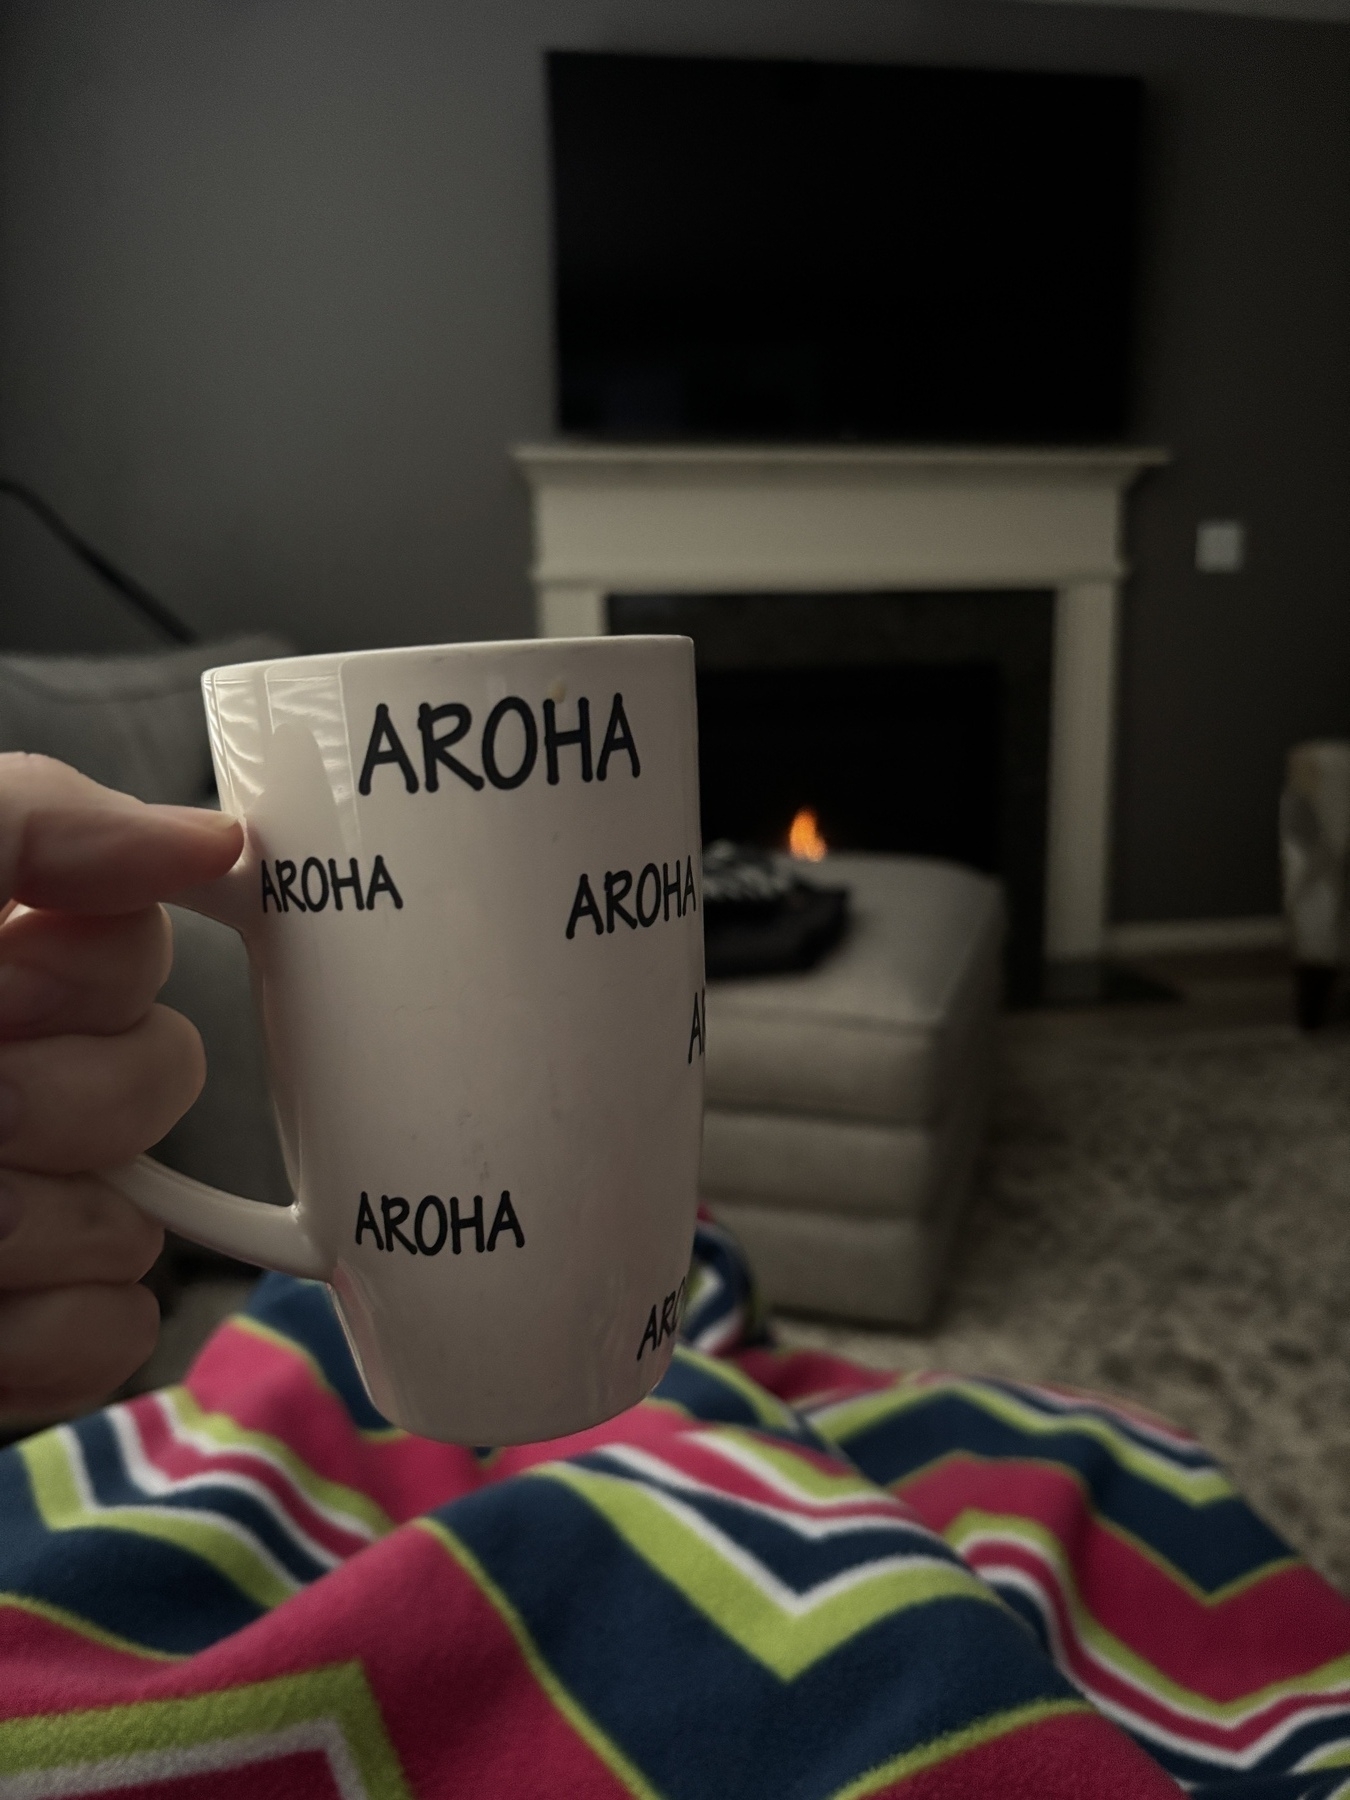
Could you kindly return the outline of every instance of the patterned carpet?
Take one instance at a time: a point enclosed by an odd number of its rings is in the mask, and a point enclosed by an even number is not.
[[[1163,1029],[1142,1029],[1124,1008],[1057,1025],[1052,1015],[1018,1015],[1006,1021],[1002,1079],[986,1166],[945,1302],[929,1331],[902,1335],[783,1320],[783,1341],[831,1347],[886,1368],[931,1366],[1070,1383],[1135,1397],[1194,1430],[1228,1465],[1259,1511],[1342,1588],[1350,1591],[1350,1028],[1308,1040],[1277,1023],[1186,1030],[1186,1007]]]

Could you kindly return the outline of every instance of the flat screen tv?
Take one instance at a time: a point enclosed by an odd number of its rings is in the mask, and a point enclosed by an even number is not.
[[[1025,443],[1107,441],[1127,431],[1141,86],[1136,78],[917,67],[556,52],[549,55],[559,423],[564,432],[604,437]]]

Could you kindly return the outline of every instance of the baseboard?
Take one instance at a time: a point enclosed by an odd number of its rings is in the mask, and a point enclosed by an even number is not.
[[[1109,956],[1136,957],[1276,948],[1284,945],[1288,934],[1283,916],[1266,916],[1122,923],[1107,926],[1105,950]]]

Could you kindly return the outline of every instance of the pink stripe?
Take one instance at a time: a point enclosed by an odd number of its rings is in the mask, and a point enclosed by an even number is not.
[[[1350,1687],[1276,1699],[1239,1723],[1206,1720],[1170,1704],[1155,1691],[1144,1688],[1104,1667],[1077,1635],[1052,1570],[1027,1546],[1011,1542],[977,1547],[968,1559],[977,1572],[1010,1567],[1029,1575],[1052,1612],[1064,1667],[1090,1697],[1116,1704],[1133,1716],[1196,1746],[1237,1754],[1283,1721],[1302,1715],[1316,1716],[1341,1710],[1350,1700]]]
[[[911,1509],[882,1491],[834,1504],[786,1494],[750,1469],[717,1452],[715,1441],[691,1433],[646,1454],[658,1458],[664,1469],[653,1471],[653,1478],[659,1481],[665,1471],[676,1486],[682,1474],[713,1490],[717,1494],[761,1505],[787,1517],[824,1521],[873,1520],[882,1524],[919,1523]],[[633,1471],[641,1477],[646,1471]]]
[[[1081,1712],[1045,1719],[948,1758],[875,1794],[872,1800],[1002,1800],[1148,1800],[1177,1800],[1183,1790],[1118,1728],[1102,1718]]]
[[[1350,1652],[1350,1606],[1306,1564],[1283,1565],[1227,1598],[1209,1605],[1192,1597],[1179,1581],[1090,1513],[1081,1487],[1068,1472],[1051,1466],[1005,1461],[990,1463],[960,1454],[899,1485],[899,1490],[926,1522],[941,1533],[968,1507],[1038,1524],[1059,1542],[1070,1561],[1081,1600],[1101,1625],[1171,1677],[1219,1702],[1240,1698],[1275,1681],[1304,1675]]]
[[[284,1473],[258,1455],[235,1449],[221,1449],[206,1454],[176,1435],[157,1396],[147,1396],[127,1406],[147,1461],[170,1480],[177,1482],[196,1476],[236,1475],[266,1489],[302,1531],[342,1560],[364,1549],[371,1540],[368,1534],[339,1526],[317,1511],[299,1488]]]
[[[357,1662],[368,1681],[412,1791],[426,1800],[474,1795],[476,1800],[510,1800],[538,1789],[542,1770],[550,1794],[629,1800],[626,1791],[565,1720],[535,1680],[509,1631],[480,1590],[430,1533],[409,1525],[220,1643],[180,1664],[151,1663],[86,1644],[73,1634],[8,1609],[0,1610],[0,1715],[12,1717],[206,1693],[301,1671]],[[261,1703],[254,1730],[268,1722]],[[136,1748],[129,1730],[118,1747]]]
[[[314,1378],[304,1357],[227,1322],[208,1343],[190,1372],[186,1386],[205,1411],[222,1411],[247,1429],[268,1433],[287,1443],[318,1476],[366,1492],[396,1523],[407,1520],[483,1485],[485,1478],[471,1450],[402,1434],[387,1438],[367,1438],[358,1433],[338,1396]]]
[[[843,1359],[818,1351],[781,1352],[769,1349],[751,1349],[739,1353],[730,1360],[759,1385],[783,1401],[799,1406],[809,1397],[813,1404],[820,1404],[823,1398],[840,1401],[890,1387],[899,1379],[893,1372],[867,1370]]]

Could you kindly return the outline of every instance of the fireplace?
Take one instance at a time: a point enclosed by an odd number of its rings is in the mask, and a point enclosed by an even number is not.
[[[1047,793],[1043,833],[1044,957],[1058,980],[1096,979],[1104,949],[1109,886],[1118,621],[1127,566],[1122,555],[1124,495],[1141,473],[1168,460],[1166,452],[1132,447],[1048,450],[887,446],[624,445],[571,442],[517,448],[514,454],[532,492],[538,629],[543,635],[574,636],[607,632],[610,595],[683,596],[721,605],[732,594],[756,599],[767,611],[801,597],[911,596],[934,607],[962,607],[975,591],[995,598],[1053,592]]]
[[[1025,1003],[1041,996],[1043,969],[1045,844],[1054,594],[1044,591],[828,595],[610,596],[609,623],[612,632],[681,632],[697,646],[703,834],[783,849],[794,817],[806,808],[829,848],[943,856],[1002,877],[1010,916],[1006,969],[1009,999]]]

